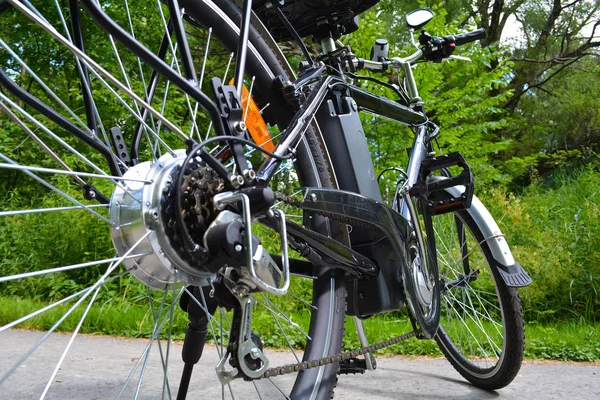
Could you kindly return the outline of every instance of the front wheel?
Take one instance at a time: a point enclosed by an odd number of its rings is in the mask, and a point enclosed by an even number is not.
[[[440,275],[441,297],[441,311],[440,324],[435,339],[448,360],[461,375],[477,387],[492,390],[501,388],[509,384],[517,374],[522,363],[525,337],[521,303],[517,290],[506,285],[494,264],[490,244],[494,238],[485,237],[481,228],[466,210],[433,217],[433,224]]]

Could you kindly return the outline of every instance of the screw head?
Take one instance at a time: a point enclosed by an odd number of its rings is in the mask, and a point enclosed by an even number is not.
[[[247,127],[244,121],[239,121],[234,123],[233,127],[236,133],[241,134],[245,132],[247,128]]]
[[[258,359],[260,355],[260,350],[257,348],[252,348],[250,351],[250,355],[252,359]]]
[[[234,250],[239,253],[240,252],[242,251],[242,246],[239,244],[237,244],[234,246]]]
[[[313,192],[310,196],[310,201],[314,202],[317,201],[317,195],[314,193]]]
[[[256,177],[256,172],[251,169],[245,169],[243,173],[244,177],[247,181],[251,181],[255,179]]]
[[[235,188],[237,188],[243,184],[244,183],[244,179],[241,175],[237,175],[233,174],[232,176],[231,174],[230,181],[231,185]]]

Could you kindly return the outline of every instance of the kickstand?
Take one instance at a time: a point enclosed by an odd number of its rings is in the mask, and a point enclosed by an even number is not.
[[[182,358],[184,362],[184,366],[177,395],[177,400],[185,400],[186,398],[194,365],[200,360],[205,343],[209,318],[215,311],[217,307],[217,300],[209,295],[211,288],[209,285],[204,287],[193,287],[193,299],[185,291],[180,304],[183,309],[188,312],[189,323],[186,330],[182,353]]]
[[[365,347],[369,345],[364,328],[362,320],[355,315],[354,320],[361,347]],[[377,366],[375,358],[372,353],[365,353],[364,356],[366,364],[367,370],[375,370]]]

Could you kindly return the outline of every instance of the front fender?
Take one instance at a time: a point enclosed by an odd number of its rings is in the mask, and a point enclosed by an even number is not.
[[[515,260],[504,235],[487,209],[477,197],[473,196],[471,206],[466,210],[473,219],[487,242],[495,262],[492,267],[497,268],[500,274],[507,285],[511,287],[523,287],[529,285],[532,281],[528,274]],[[463,186],[457,186],[445,189],[447,193],[453,197],[459,197],[465,190]],[[443,177],[430,177],[429,179],[436,180],[447,179]]]

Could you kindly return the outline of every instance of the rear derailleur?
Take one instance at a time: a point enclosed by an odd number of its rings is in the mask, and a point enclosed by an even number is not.
[[[215,281],[210,281],[210,286],[194,288],[193,297],[188,295],[184,309],[190,316],[190,325],[187,330],[204,331],[203,336],[189,331],[190,341],[197,342],[188,346],[201,355],[202,350],[196,348],[204,345],[208,326],[217,306],[233,311],[233,318],[227,348],[216,368],[218,377],[223,385],[238,377],[248,380],[261,378],[269,365],[269,361],[263,352],[263,345],[259,337],[251,330],[253,308],[257,302],[252,293],[265,292],[277,295],[284,295],[289,287],[289,267],[284,212],[268,210],[263,213],[272,226],[278,227],[282,242],[281,269],[252,233],[252,216],[250,212],[250,197],[243,193],[224,192],[214,196],[213,203],[220,212],[208,228],[204,236],[204,247],[208,249],[210,260],[205,267],[210,269],[220,265]],[[199,360],[199,356],[188,357],[184,353],[184,363],[188,363],[187,358],[194,364]],[[185,353],[188,340],[188,333],[186,333]]]

